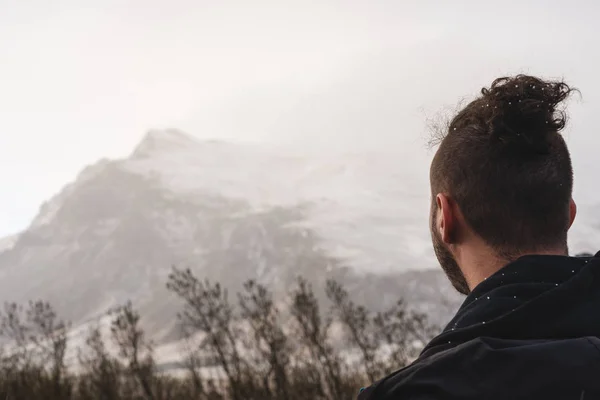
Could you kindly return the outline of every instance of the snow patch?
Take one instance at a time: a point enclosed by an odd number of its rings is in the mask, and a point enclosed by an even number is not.
[[[2,238],[0,238],[0,253],[7,251],[13,248],[18,240],[20,235],[21,234],[15,234],[17,235],[12,235]]]
[[[262,146],[195,141],[188,136],[181,137],[179,132],[160,131],[149,134],[131,158],[124,161],[123,167],[132,172],[157,180],[161,186],[176,195],[188,198],[202,198],[208,194],[248,202],[254,210],[309,205],[307,227],[316,230],[320,238],[331,245],[328,249],[333,254],[350,260],[357,268],[380,269],[398,268],[394,260],[405,258],[406,254],[422,254],[429,251],[430,241],[427,227],[429,190],[426,179],[422,179],[411,169],[406,168],[415,156],[398,149],[395,153],[369,152],[360,153],[300,154],[289,149],[276,151]],[[151,157],[139,157],[139,148],[152,147]]]

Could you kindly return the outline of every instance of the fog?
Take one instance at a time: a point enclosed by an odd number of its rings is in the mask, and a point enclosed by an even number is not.
[[[23,230],[38,211],[38,207],[87,165],[103,157],[126,157],[149,128],[176,127],[202,139],[217,138],[237,142],[253,142],[329,152],[366,149],[414,153],[420,161],[405,168],[425,169],[432,153],[426,149],[428,121],[442,117],[497,76],[525,72],[550,77],[562,77],[581,90],[582,96],[571,103],[572,121],[566,133],[573,154],[576,176],[576,194],[585,204],[600,200],[594,192],[595,153],[598,144],[595,113],[599,105],[600,78],[597,73],[599,28],[595,25],[600,5],[592,1],[504,1],[495,3],[476,1],[209,1],[155,0],[105,1],[86,0],[36,1],[0,0],[0,189],[0,235]]]

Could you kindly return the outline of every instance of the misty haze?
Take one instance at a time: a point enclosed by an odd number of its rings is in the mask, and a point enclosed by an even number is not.
[[[448,323],[464,299],[450,286],[433,252],[429,230],[431,138],[456,111],[496,77],[521,73],[566,80],[583,92],[569,103],[570,122],[564,134],[573,159],[578,217],[568,236],[571,254],[595,253],[600,242],[600,195],[596,189],[598,135],[596,125],[600,79],[596,71],[599,5],[590,1],[505,1],[492,7],[476,1],[343,2],[259,1],[23,1],[0,0],[0,187],[0,301],[7,303],[0,315],[2,354],[12,361],[21,348],[38,371],[15,387],[9,386],[9,362],[1,358],[0,398],[63,399],[350,399],[363,386],[411,362],[428,341]],[[211,333],[189,315],[194,295],[231,307],[231,316],[211,321],[218,329]],[[353,342],[346,337],[359,316],[380,329],[377,343]],[[281,386],[276,367],[266,361],[288,353],[298,381]],[[292,329],[310,320],[311,307],[318,308],[317,334],[327,345],[312,342]],[[276,353],[260,335],[267,331],[289,339]],[[259,288],[267,290],[273,305],[250,301]],[[315,378],[310,372],[327,357],[337,360]],[[217,345],[217,337],[235,333],[239,343]],[[131,332],[143,332],[135,352],[129,351]],[[249,383],[271,373],[278,384]],[[391,332],[402,341],[385,340],[383,332]],[[378,356],[365,363],[365,348]],[[246,363],[257,368],[245,373]]]

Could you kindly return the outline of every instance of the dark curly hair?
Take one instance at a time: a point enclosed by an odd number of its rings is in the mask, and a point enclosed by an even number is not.
[[[547,81],[531,76],[520,75],[496,79],[489,88],[482,88],[480,96],[465,107],[451,121],[432,162],[430,173],[432,194],[447,193],[455,200],[471,228],[501,255],[509,259],[525,251],[541,250],[566,244],[569,221],[569,207],[573,185],[573,174],[570,156],[565,142],[560,133],[566,124],[567,118],[564,108],[559,108],[574,90],[562,81]]]

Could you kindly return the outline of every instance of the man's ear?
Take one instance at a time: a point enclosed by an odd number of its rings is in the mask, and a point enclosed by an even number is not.
[[[575,219],[577,212],[577,207],[575,201],[572,199],[571,198],[569,207],[570,211],[570,217],[569,228],[571,227]]]
[[[443,193],[439,193],[436,197],[436,201],[438,210],[437,215],[438,219],[436,222],[436,228],[443,242],[449,245],[454,243],[455,239],[456,219],[455,211],[452,206],[452,201],[449,196]]]

